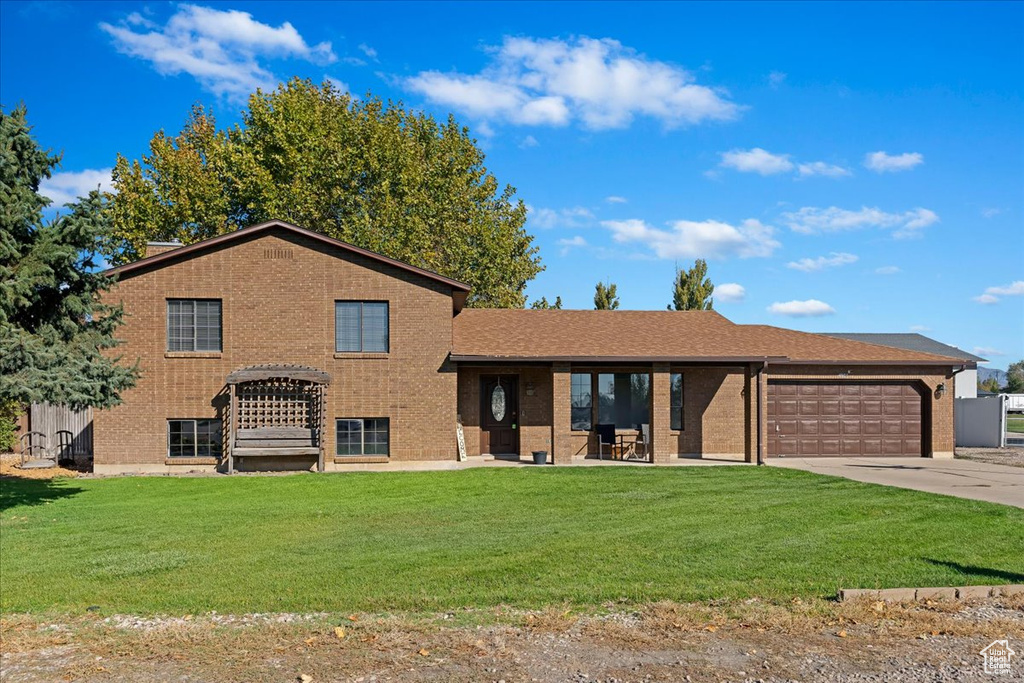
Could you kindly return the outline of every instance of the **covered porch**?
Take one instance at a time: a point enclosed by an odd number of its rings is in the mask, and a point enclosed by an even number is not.
[[[763,362],[751,360],[718,360],[688,359],[675,362],[609,360],[493,362],[463,359],[457,363],[459,417],[466,436],[467,454],[513,459],[528,458],[533,451],[548,451],[548,463],[565,464],[603,461],[668,464],[685,458],[755,463],[761,442],[757,425],[761,420],[759,394],[763,397]]]

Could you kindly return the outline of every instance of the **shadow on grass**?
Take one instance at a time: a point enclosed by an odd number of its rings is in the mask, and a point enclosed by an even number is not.
[[[1024,574],[1020,573],[991,568],[979,567],[971,565],[963,565],[955,562],[938,560],[927,558],[922,558],[926,561],[934,565],[942,566],[957,571],[961,573],[998,579],[1013,583],[1017,583],[1024,582]]]
[[[76,495],[82,491],[80,487],[67,484],[67,480],[25,479],[4,476],[0,478],[0,512],[17,507],[39,505]]]

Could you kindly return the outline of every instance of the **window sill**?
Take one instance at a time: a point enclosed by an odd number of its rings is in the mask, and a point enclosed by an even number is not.
[[[335,464],[360,464],[381,463],[385,463],[389,462],[389,456],[335,456],[333,460]]]
[[[220,461],[217,457],[167,457],[165,460],[165,465],[218,465]]]
[[[222,358],[223,353],[219,351],[215,352],[211,351],[166,351],[164,355],[165,358],[200,358],[217,359]]]
[[[355,360],[360,359],[389,359],[389,353],[383,352],[335,352],[332,356],[336,359],[351,359]]]

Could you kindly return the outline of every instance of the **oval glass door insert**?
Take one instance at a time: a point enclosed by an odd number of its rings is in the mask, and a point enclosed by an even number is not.
[[[497,422],[501,422],[504,418],[506,414],[506,394],[504,388],[499,384],[493,389],[490,402],[493,419]]]

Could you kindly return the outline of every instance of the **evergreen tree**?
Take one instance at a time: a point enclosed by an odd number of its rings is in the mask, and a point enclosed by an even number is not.
[[[668,306],[668,310],[713,310],[713,300],[712,296],[714,287],[707,275],[707,262],[703,259],[697,259],[693,267],[686,271],[682,271],[677,266],[674,284],[673,303]]]
[[[556,300],[553,304],[549,303],[545,296],[531,303],[530,308],[536,310],[553,310],[562,308],[562,302],[560,296],[556,296]]]
[[[117,345],[113,333],[122,320],[122,309],[101,304],[99,296],[112,282],[98,271],[97,257],[104,242],[110,238],[110,222],[105,199],[97,190],[67,207],[67,212],[45,223],[42,213],[51,201],[38,193],[40,181],[49,177],[61,158],[41,149],[31,134],[23,105],[8,113],[0,111],[0,262],[0,402],[48,402],[76,406],[105,407],[119,403],[119,392],[134,385],[138,369],[121,365],[102,351]]]
[[[595,310],[614,310],[618,309],[620,303],[617,294],[617,286],[613,283],[606,284],[599,281],[595,286],[594,305]]]
[[[473,288],[467,305],[481,307],[523,307],[526,284],[542,270],[533,238],[525,232],[526,208],[511,186],[502,187],[484,165],[484,155],[468,131],[451,117],[444,121],[371,96],[356,100],[326,82],[321,85],[295,78],[274,91],[251,94],[238,126],[220,131],[211,112],[195,106],[181,133],[173,138],[159,131],[151,140],[149,154],[134,162],[119,156],[114,171],[113,219],[117,238],[110,258],[116,263],[138,259],[146,241],[175,239],[187,244],[255,223],[280,219],[468,283]]]

